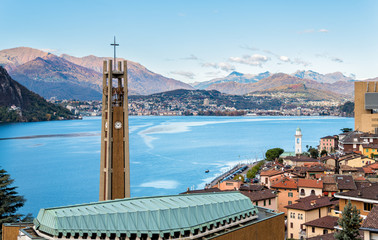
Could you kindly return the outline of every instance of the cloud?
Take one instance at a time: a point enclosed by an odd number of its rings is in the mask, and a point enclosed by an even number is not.
[[[180,59],[184,60],[198,60],[198,57],[192,54],[188,57],[182,58]]]
[[[202,63],[201,66],[204,67],[211,67],[216,69],[220,69],[224,71],[231,71],[235,70],[235,66],[234,66],[230,64],[225,62],[216,63],[212,63],[206,62],[208,63]]]
[[[313,29],[307,29],[305,30],[304,30],[298,33],[302,34],[315,33],[319,32],[320,33],[327,33],[330,31],[326,29],[321,29],[317,30]]]
[[[56,53],[59,51],[56,49],[39,49],[39,50],[50,53]]]
[[[231,62],[243,64],[254,66],[262,66],[262,64],[270,60],[270,58],[266,56],[258,54],[255,54],[251,55],[245,55],[241,57],[230,57],[229,59]]]
[[[340,63],[343,63],[343,60],[339,58],[335,57],[331,58],[332,61]]]
[[[172,71],[169,73],[182,76],[187,78],[192,79],[196,76],[195,75],[193,72],[181,71]]]
[[[307,66],[311,65],[310,63],[306,61],[299,58],[293,58],[295,59],[291,62],[294,64],[303,65],[303,66]]]
[[[290,62],[290,61],[289,57],[285,56],[280,56],[279,59],[284,62]]]
[[[154,181],[143,183],[139,186],[142,187],[147,187],[161,189],[176,189],[179,185],[180,184],[176,181],[170,180],[156,180],[158,181]]]

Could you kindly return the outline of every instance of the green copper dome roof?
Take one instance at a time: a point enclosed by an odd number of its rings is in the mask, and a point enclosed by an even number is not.
[[[211,224],[223,223],[257,214],[258,210],[251,202],[249,198],[238,192],[221,192],[219,193],[211,193],[154,197],[134,198],[124,199],[61,207],[45,209],[41,209],[37,217],[34,222],[36,229],[54,236],[71,234],[71,237],[78,233],[81,237],[85,233],[89,235],[94,234],[106,234],[109,238],[112,233],[119,237],[122,233],[128,236],[132,234],[147,234],[151,237],[153,233],[162,236],[167,233],[181,232],[188,231],[194,233],[197,229],[201,231],[205,227],[210,227]]]
[[[299,127],[295,130],[297,131],[301,131],[301,129]]]

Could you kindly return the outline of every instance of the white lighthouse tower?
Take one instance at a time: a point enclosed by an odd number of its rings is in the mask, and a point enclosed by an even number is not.
[[[298,155],[302,154],[302,136],[301,129],[299,127],[296,129],[295,140],[295,154]]]

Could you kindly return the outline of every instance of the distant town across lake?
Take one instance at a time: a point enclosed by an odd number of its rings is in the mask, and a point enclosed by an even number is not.
[[[294,152],[294,136],[297,126],[302,129],[304,149],[306,145],[316,147],[321,137],[331,134],[339,134],[341,128],[353,128],[354,118],[324,117],[248,117],[172,116],[168,117],[146,116],[131,116],[130,121],[130,143],[131,189],[132,197],[175,194],[185,191],[189,188],[202,188],[215,177],[236,164],[242,162],[252,162],[263,158],[265,151],[270,148],[279,147]],[[0,148],[2,152],[0,158],[0,166],[10,173],[20,194],[24,195],[27,201],[21,212],[36,215],[40,208],[43,208],[98,201],[98,196],[100,149],[100,137],[101,117],[89,117],[82,120],[0,124]]]

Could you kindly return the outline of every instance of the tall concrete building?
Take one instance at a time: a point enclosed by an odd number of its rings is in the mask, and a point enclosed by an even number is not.
[[[355,130],[358,131],[374,133],[378,130],[378,86],[377,82],[373,81],[369,82],[365,82],[359,81],[361,82],[355,82],[355,90],[354,94],[355,98],[355,106],[354,110],[355,116]]]
[[[108,200],[126,198],[130,197],[130,181],[129,158],[129,138],[128,115],[128,99],[127,76],[127,61],[119,62],[113,71],[112,59],[103,63],[103,80],[102,119],[101,142],[100,184],[99,198],[101,202],[103,200]]]
[[[302,138],[301,129],[299,127],[296,129],[295,140],[295,154],[298,155],[302,154]]]

